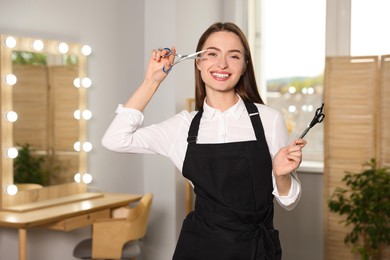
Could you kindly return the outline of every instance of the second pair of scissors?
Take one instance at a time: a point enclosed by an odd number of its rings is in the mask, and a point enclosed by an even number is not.
[[[175,54],[175,56],[179,58],[179,59],[172,64],[168,70],[165,70],[163,66],[163,70],[166,74],[167,73],[171,70],[173,66],[184,60],[189,59],[196,59],[200,58],[199,55],[200,54],[205,52],[208,50],[203,50],[193,53],[184,55],[180,54]],[[170,56],[172,53],[171,49],[169,48],[164,48],[161,50],[166,50],[167,52],[168,53],[163,56],[165,57]]]

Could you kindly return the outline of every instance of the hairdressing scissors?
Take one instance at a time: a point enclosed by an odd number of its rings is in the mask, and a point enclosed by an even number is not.
[[[316,109],[316,112],[313,119],[312,120],[309,125],[300,136],[298,139],[302,139],[308,132],[312,127],[318,123],[321,123],[323,120],[325,116],[324,112],[323,114],[324,103],[323,102],[321,107]]]
[[[165,70],[164,66],[162,69],[164,73],[169,73],[173,66],[184,60],[189,59],[196,59],[200,58],[199,55],[200,54],[205,52],[208,50],[203,50],[193,53],[184,55],[180,54],[175,54],[175,56],[179,58],[179,59],[172,64],[168,70]],[[170,56],[172,53],[171,49],[169,48],[164,48],[161,50],[166,50],[168,51],[167,54],[164,55],[164,57]]]

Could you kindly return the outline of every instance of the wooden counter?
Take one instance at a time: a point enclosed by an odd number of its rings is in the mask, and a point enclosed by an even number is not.
[[[16,228],[19,229],[19,260],[26,260],[27,234],[27,229],[31,227],[38,227],[66,231],[72,230],[90,225],[97,219],[110,217],[112,209],[124,206],[141,199],[142,195],[128,194],[100,193],[84,193],[82,194],[74,195],[43,202],[31,203],[24,205],[20,205],[13,207],[9,207],[0,211],[0,227]]]

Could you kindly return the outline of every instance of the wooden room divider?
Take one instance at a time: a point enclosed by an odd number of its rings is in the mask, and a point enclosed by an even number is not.
[[[351,252],[351,247],[344,244],[344,238],[349,229],[339,222],[344,219],[337,214],[329,212],[328,202],[336,187],[344,187],[342,180],[347,171],[354,172],[361,172],[363,162],[369,162],[371,158],[376,158],[381,166],[390,166],[390,55],[380,57],[376,56],[354,57],[330,57],[326,58],[324,96],[325,108],[324,165],[324,242],[324,260],[346,260],[359,258]],[[386,256],[390,257],[389,251]]]

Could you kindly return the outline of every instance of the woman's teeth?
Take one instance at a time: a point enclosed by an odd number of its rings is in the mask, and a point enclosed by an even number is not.
[[[213,76],[219,78],[225,78],[229,77],[229,74],[216,73],[212,73]]]

